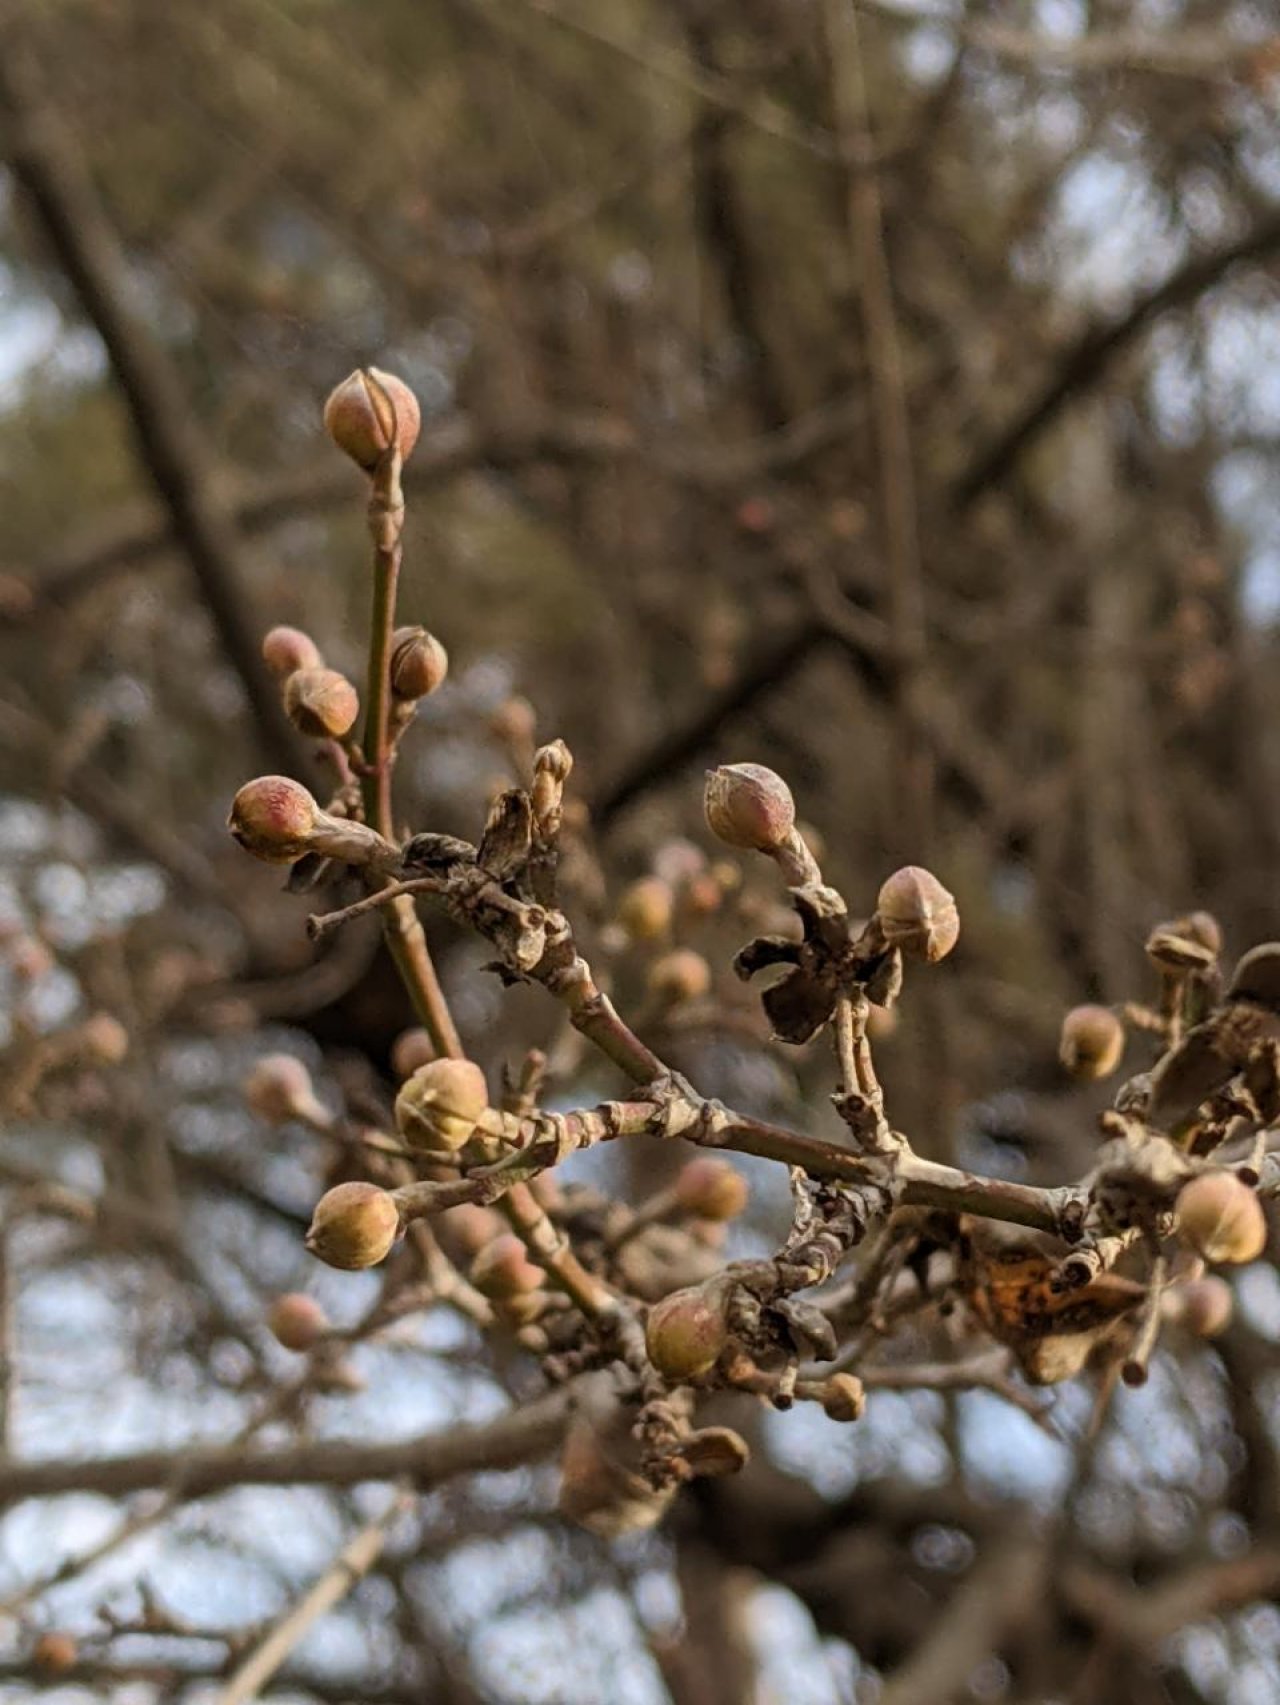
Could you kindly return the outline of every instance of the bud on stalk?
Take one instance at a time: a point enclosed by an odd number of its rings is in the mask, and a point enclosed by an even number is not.
[[[372,472],[383,455],[394,445],[403,461],[408,458],[416,444],[420,429],[420,409],[415,395],[401,379],[375,368],[357,369],[332,391],[324,406],[324,425],[332,441],[366,472]]]
[[[795,827],[795,803],[786,782],[771,769],[751,762],[724,766],[707,771],[703,805],[709,828],[723,843],[737,848],[771,854],[786,845]]]
[[[307,668],[296,671],[287,678],[284,688],[284,708],[294,727],[306,737],[342,739],[351,732],[359,715],[359,698],[354,686],[338,671],[322,668]]]
[[[885,940],[905,953],[933,964],[952,952],[959,935],[960,919],[954,898],[930,872],[920,867],[907,866],[887,878],[879,891],[876,913]]]
[[[1235,1264],[1250,1263],[1262,1253],[1267,1241],[1267,1222],[1256,1193],[1231,1172],[1216,1169],[1192,1179],[1178,1194],[1175,1212],[1178,1229],[1190,1245],[1208,1261]]]
[[[281,1295],[274,1300],[267,1317],[268,1327],[281,1346],[296,1353],[303,1353],[311,1349],[329,1329],[329,1321],[322,1306],[313,1298],[303,1293],[294,1292]]]
[[[246,851],[269,863],[292,864],[309,851],[353,865],[392,872],[399,867],[398,850],[365,824],[324,813],[306,788],[287,777],[265,776],[245,784],[236,794],[228,819],[228,831]]]
[[[395,1119],[398,1131],[411,1148],[428,1151],[458,1151],[468,1142],[488,1104],[488,1092],[483,1072],[477,1064],[466,1059],[439,1058],[419,1067],[400,1088],[395,1101]]]
[[[424,628],[418,626],[398,628],[393,635],[391,644],[390,677],[393,692],[400,700],[415,701],[433,694],[443,683],[448,671],[448,657],[444,646]]]
[[[706,1287],[695,1286],[673,1291],[650,1309],[645,1326],[646,1351],[655,1368],[672,1383],[681,1383],[710,1371],[729,1342],[724,1309],[723,1287],[714,1283]]]
[[[327,1112],[315,1094],[310,1074],[303,1062],[291,1055],[275,1054],[262,1057],[245,1079],[241,1090],[249,1110],[270,1126],[277,1127],[295,1121],[316,1125],[326,1125],[330,1122]]]
[[[305,1242],[310,1252],[332,1267],[350,1271],[365,1269],[381,1262],[390,1251],[399,1233],[399,1213],[395,1200],[389,1193],[370,1183],[355,1181],[334,1186],[317,1203]]]
[[[290,626],[280,625],[271,629],[264,637],[261,650],[263,659],[273,676],[282,681],[297,671],[323,668],[323,657],[311,637],[303,631]]]

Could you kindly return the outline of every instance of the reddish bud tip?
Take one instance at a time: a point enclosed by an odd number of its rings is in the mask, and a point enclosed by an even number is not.
[[[323,666],[323,659],[318,648],[308,634],[291,626],[282,625],[271,628],[262,641],[262,656],[270,672],[278,679],[282,681],[298,670],[315,669]]]
[[[244,785],[236,795],[228,819],[228,829],[240,845],[259,858],[272,863],[293,863],[306,852],[318,818],[320,808],[306,788],[286,777],[266,775]]]
[[[401,379],[373,367],[354,371],[329,395],[324,408],[324,425],[333,442],[367,472],[373,471],[381,457],[394,443],[403,460],[409,458],[420,432],[420,409],[415,395]]]
[[[280,1295],[272,1304],[267,1316],[267,1324],[272,1334],[285,1349],[301,1354],[311,1349],[329,1329],[329,1321],[321,1305],[313,1298],[303,1293],[294,1292]]]
[[[795,805],[786,781],[766,767],[752,762],[723,766],[707,772],[704,794],[704,809],[709,828],[720,840],[733,847],[770,853],[785,845],[795,826]]]
[[[377,1265],[389,1253],[399,1232],[399,1213],[394,1199],[389,1193],[370,1183],[355,1181],[335,1186],[322,1197],[316,1206],[306,1240],[306,1246],[315,1256],[330,1266],[344,1270],[358,1270]]]

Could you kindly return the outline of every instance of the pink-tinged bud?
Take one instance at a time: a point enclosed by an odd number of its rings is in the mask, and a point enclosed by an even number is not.
[[[1161,1311],[1164,1318],[1182,1326],[1199,1337],[1211,1338],[1221,1335],[1230,1324],[1234,1310],[1234,1294],[1230,1285],[1217,1275],[1211,1275],[1170,1287],[1161,1296]]]
[[[795,807],[791,792],[784,780],[769,768],[752,762],[723,766],[707,772],[704,795],[705,816],[710,829],[720,840],[733,847],[769,853],[785,846],[795,827]]]
[[[34,982],[48,973],[52,969],[54,962],[53,956],[47,945],[36,936],[20,934],[8,949],[8,961],[12,975],[18,980],[24,982]]]
[[[411,455],[420,431],[420,409],[415,395],[401,379],[373,367],[355,370],[329,395],[324,408],[324,425],[331,439],[364,470],[370,473],[394,441],[403,461]]]
[[[709,993],[712,982],[711,970],[705,958],[692,949],[677,949],[661,957],[650,966],[647,979],[649,992],[664,1005],[675,1005],[700,999]]]
[[[689,1287],[672,1293],[650,1308],[645,1327],[646,1350],[652,1365],[670,1382],[679,1383],[695,1378],[711,1370],[728,1343],[728,1332],[721,1295],[701,1287]]]
[[[402,700],[415,701],[433,694],[444,682],[448,671],[448,655],[442,643],[421,626],[398,629],[393,636],[390,666],[390,675],[393,692]]]
[[[121,1063],[129,1052],[129,1037],[125,1026],[112,1014],[100,1012],[90,1016],[80,1028],[80,1043],[86,1057],[93,1063],[100,1066],[113,1066]]]
[[[488,1244],[477,1253],[470,1269],[470,1282],[484,1295],[495,1300],[505,1300],[532,1293],[545,1285],[544,1270],[529,1260],[525,1246],[517,1236],[508,1232]]]
[[[284,708],[294,727],[306,737],[342,739],[352,730],[359,715],[359,698],[355,688],[339,671],[323,668],[306,668],[289,675],[284,687]]]
[[[674,907],[674,896],[669,884],[657,877],[643,877],[628,885],[618,903],[617,918],[633,941],[656,941],[666,936],[670,930]]]
[[[397,1079],[403,1080],[437,1057],[429,1034],[424,1028],[416,1027],[402,1032],[393,1042],[390,1055],[392,1070]]]
[[[334,1186],[317,1203],[306,1239],[306,1247],[318,1258],[332,1267],[352,1271],[375,1266],[388,1255],[400,1231],[399,1213],[395,1200],[388,1192],[370,1183],[354,1181]]]
[[[36,1672],[44,1678],[54,1678],[65,1674],[75,1668],[79,1661],[79,1649],[76,1639],[69,1633],[57,1630],[49,1630],[39,1636],[32,1650],[31,1662]]]
[[[243,1082],[242,1091],[246,1105],[254,1115],[273,1127],[278,1127],[293,1121],[326,1123],[325,1112],[315,1095],[310,1073],[302,1061],[286,1053],[264,1056],[252,1069]]]
[[[283,776],[264,776],[245,784],[236,794],[228,820],[228,828],[239,844],[255,856],[271,863],[290,864],[299,859],[308,849],[320,812],[315,800],[305,787]]]
[[[471,1203],[463,1203],[440,1214],[436,1222],[451,1246],[469,1259],[504,1234],[504,1225],[499,1215],[491,1209]]]
[[[1125,1045],[1125,1032],[1119,1017],[1107,1007],[1086,1003],[1069,1011],[1063,1021],[1059,1049],[1060,1062],[1072,1076],[1084,1081],[1093,1081],[1109,1075],[1119,1065]]]
[[[281,1346],[296,1353],[303,1353],[313,1348],[329,1329],[329,1320],[322,1307],[312,1296],[295,1292],[280,1295],[272,1304],[267,1316],[269,1330]]]
[[[1177,1197],[1176,1218],[1178,1229],[1189,1244],[1209,1262],[1243,1264],[1258,1258],[1267,1242],[1267,1222],[1256,1193],[1232,1173],[1220,1170],[1204,1173],[1187,1183]]]
[[[862,1383],[855,1375],[845,1372],[832,1375],[824,1382],[821,1394],[822,1407],[829,1418],[842,1423],[851,1423],[860,1419],[865,1409],[865,1391]]]
[[[933,964],[947,956],[955,946],[960,930],[960,921],[954,898],[930,872],[920,867],[909,866],[896,871],[881,887],[877,901],[877,916],[886,941],[907,954]]]
[[[287,625],[280,625],[271,629],[263,639],[261,651],[263,659],[273,676],[282,681],[297,671],[323,668],[323,657],[311,637],[303,631]]]
[[[488,1089],[481,1068],[471,1060],[440,1058],[419,1067],[401,1087],[395,1102],[395,1118],[398,1131],[410,1147],[430,1152],[457,1151],[470,1139],[488,1105]]]
[[[737,1218],[746,1207],[750,1192],[746,1179],[729,1161],[714,1157],[700,1157],[689,1162],[682,1169],[674,1184],[674,1196],[680,1208],[686,1213],[705,1220],[723,1222]]]

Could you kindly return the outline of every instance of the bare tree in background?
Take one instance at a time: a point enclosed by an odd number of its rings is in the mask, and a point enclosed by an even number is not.
[[[100,5],[5,5],[0,583],[6,1025],[0,1245],[4,1698],[360,1700],[1260,1701],[1280,1692],[1274,1349],[1280,1305],[1257,1205],[1275,1190],[1275,950],[1278,815],[1275,724],[1277,37],[1263,6],[1063,7],[446,0],[440,5]],[[356,368],[329,419],[355,470],[319,434],[322,400]]]

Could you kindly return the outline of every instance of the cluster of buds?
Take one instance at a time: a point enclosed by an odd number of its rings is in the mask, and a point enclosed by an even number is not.
[[[487,1085],[481,1067],[466,1059],[440,1058],[418,1067],[400,1088],[395,1101],[395,1123],[401,1136],[409,1148],[426,1152],[456,1153],[470,1140],[489,1105]]]
[[[398,862],[397,850],[365,824],[324,812],[306,787],[284,776],[263,776],[244,785],[235,796],[227,823],[231,835],[244,849],[265,862],[290,866],[309,853],[368,868],[393,870]]]

